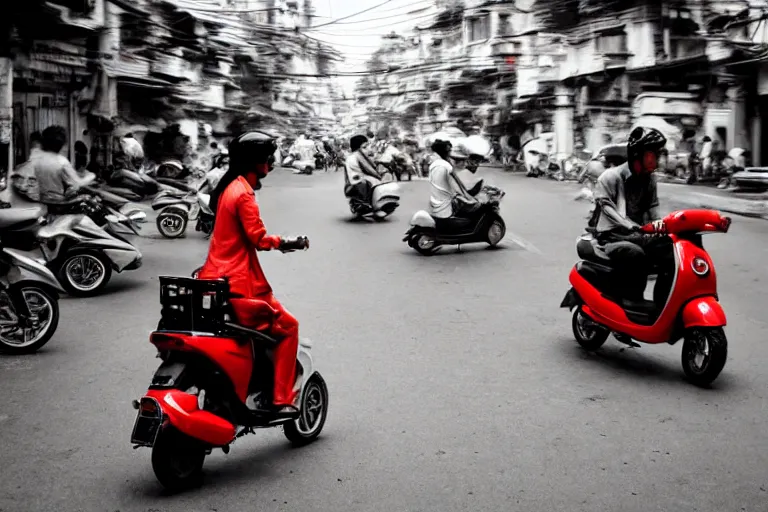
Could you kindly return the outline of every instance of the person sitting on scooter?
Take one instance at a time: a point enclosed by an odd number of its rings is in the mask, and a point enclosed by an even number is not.
[[[83,182],[68,159],[60,153],[67,141],[66,131],[63,127],[55,125],[45,129],[42,134],[42,146],[43,152],[35,160],[33,165],[39,194],[39,201],[47,205],[50,214],[56,214],[67,211],[67,206],[62,207],[59,205],[77,197]]]
[[[652,220],[659,230],[663,229],[663,222],[659,220],[657,186],[653,174],[657,167],[660,153],[665,146],[667,140],[657,129],[638,127],[631,132],[628,143],[628,161],[621,165],[605,170],[597,181],[594,193],[596,206],[589,222],[590,231],[596,232],[598,243],[605,244],[605,251],[625,280],[625,299],[640,302],[644,300],[643,296],[651,263],[669,251],[669,239],[646,234],[639,233],[640,226]]]
[[[266,134],[258,132],[248,132],[234,139],[229,146],[230,166],[210,196],[210,206],[216,215],[207,258],[197,277],[201,279],[228,279],[231,293],[242,298],[265,302],[279,312],[273,322],[272,334],[283,338],[274,350],[274,389],[273,404],[280,414],[290,414],[296,411],[294,386],[296,362],[299,339],[299,323],[276,299],[260,265],[257,252],[275,249],[285,252],[309,248],[309,241],[304,237],[287,239],[267,234],[253,191],[260,189],[262,180],[267,176],[273,164],[276,145],[274,138]],[[252,327],[262,319],[237,318],[245,327]]]
[[[454,166],[449,162],[453,160],[462,170],[466,162],[466,156],[463,152],[454,151],[450,142],[437,139],[430,147],[437,157],[430,164],[429,178],[431,187],[430,202],[432,216],[439,219],[445,219],[455,216],[461,216],[475,209],[477,202],[466,189],[454,170]]]
[[[350,148],[351,152],[345,161],[345,176],[346,188],[345,192],[349,196],[355,195],[364,201],[371,202],[373,190],[374,186],[380,182],[381,176],[377,171],[375,166],[364,152],[365,147],[368,143],[368,138],[363,135],[355,135],[350,140]]]

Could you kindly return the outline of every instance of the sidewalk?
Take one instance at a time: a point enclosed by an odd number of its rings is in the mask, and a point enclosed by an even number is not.
[[[724,212],[753,217],[759,217],[768,219],[768,193],[743,193],[731,192],[713,188],[709,188],[678,184],[664,183],[659,183],[659,194],[664,199],[678,202],[690,207],[716,209]]]

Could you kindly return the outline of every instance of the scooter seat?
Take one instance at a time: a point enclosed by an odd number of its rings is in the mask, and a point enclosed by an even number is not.
[[[273,322],[280,313],[273,308],[266,302],[254,299],[240,298],[230,298],[229,300],[235,315],[239,323],[243,326],[258,331],[269,330]]]
[[[648,301],[644,300],[640,301],[626,299],[622,299],[620,303],[623,308],[630,311],[648,314],[656,312],[658,310],[658,306],[652,301]]]
[[[23,228],[36,223],[41,217],[45,216],[47,212],[45,207],[36,205],[22,208],[12,208],[0,210],[0,230],[10,230]]]
[[[474,228],[477,221],[477,218],[462,217],[437,218],[433,216],[436,224],[436,228],[438,232],[444,232],[461,233]]]
[[[586,261],[590,261],[604,265],[609,265],[611,260],[605,252],[603,248],[597,244],[596,240],[582,239],[577,244],[577,253],[580,258]]]

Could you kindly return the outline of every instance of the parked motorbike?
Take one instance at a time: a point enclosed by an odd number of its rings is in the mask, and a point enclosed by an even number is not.
[[[372,193],[372,198],[370,202],[361,199],[352,193],[353,189],[348,180],[347,172],[345,175],[345,185],[344,192],[349,202],[350,211],[357,217],[364,218],[372,218],[373,220],[380,221],[392,214],[399,207],[400,193],[399,185],[395,182],[391,181],[384,181],[374,186]]]
[[[175,180],[183,180],[189,177],[191,174],[190,170],[182,164],[179,160],[174,159],[170,159],[162,162],[153,169],[148,172],[148,174],[158,180],[161,178]]]
[[[58,207],[56,213],[73,215],[82,214],[86,215],[109,234],[117,238],[122,239],[119,228],[124,228],[135,234],[139,234],[142,223],[146,222],[146,213],[131,205],[127,202],[118,210],[110,206],[97,195],[88,195],[84,194]],[[87,186],[83,191],[97,190]],[[119,202],[111,201],[113,205]]]
[[[161,235],[170,239],[182,237],[185,233],[189,221],[197,221],[195,229],[207,235],[211,235],[215,213],[209,208],[210,199],[208,180],[204,179],[197,183],[195,191],[186,193],[180,191],[164,190],[157,195],[151,205],[153,210],[159,211],[156,222],[157,228]]]
[[[434,255],[442,245],[461,245],[471,243],[484,242],[493,247],[497,246],[506,235],[506,224],[499,214],[499,204],[505,193],[497,188],[479,184],[481,191],[477,196],[480,201],[480,207],[474,212],[466,216],[441,219],[433,217],[426,210],[421,210],[415,213],[410,222],[410,226],[402,240],[422,255]]]
[[[298,446],[313,442],[322,431],[328,413],[328,389],[320,373],[315,370],[309,344],[301,343],[298,351],[295,389],[299,391],[298,414],[278,416],[272,404],[273,368],[268,352],[280,342],[264,332],[268,330],[276,313],[268,304],[230,297],[227,280],[203,280],[175,277],[160,277],[162,314],[157,330],[150,335],[150,342],[157,347],[161,362],[144,397],[132,403],[138,411],[130,442],[136,447],[150,447],[152,451],[152,466],[157,479],[167,488],[175,490],[185,488],[199,481],[205,457],[216,447],[227,453],[236,439],[257,429],[282,426],[287,440]],[[256,329],[249,329],[234,323],[235,311],[248,308],[248,316],[260,315],[264,322]]]
[[[0,284],[0,351],[12,354],[25,354],[35,352],[45,345],[55,334],[60,317],[58,301],[60,292],[64,292],[51,271],[41,262],[23,255],[5,246],[4,241],[12,236],[14,228],[26,224],[39,222],[38,218],[30,219],[14,210],[7,209],[0,212]],[[25,302],[27,311],[21,312],[7,292],[13,289]]]
[[[129,169],[121,168],[112,171],[107,181],[108,185],[111,187],[129,190],[142,198],[156,194],[160,188],[159,183],[144,171],[134,171]]]
[[[108,283],[114,270],[118,272],[138,269],[142,263],[142,254],[129,242],[117,234],[111,234],[101,228],[86,215],[63,215],[55,217],[50,222],[44,219],[46,212],[45,207],[36,206],[28,208],[7,210],[9,217],[13,214],[14,222],[3,230],[3,239],[8,247],[25,251],[40,249],[46,262],[46,267],[56,275],[60,283],[69,294],[79,296],[92,296],[98,294]]]
[[[671,213],[663,219],[666,236],[670,237],[674,247],[672,256],[675,261],[654,270],[658,274],[652,301],[634,302],[622,298],[622,283],[604,250],[590,234],[577,241],[577,252],[581,259],[571,271],[569,279],[572,286],[560,305],[573,311],[572,328],[577,342],[587,350],[596,350],[602,346],[612,332],[620,342],[638,347],[632,340],[650,344],[668,343],[672,345],[683,338],[682,363],[685,374],[696,385],[705,386],[714,381],[723,369],[727,356],[727,341],[723,328],[726,324],[726,316],[718,300],[716,276],[712,261],[702,244],[702,233],[728,231],[732,219],[712,210],[684,210]],[[654,233],[653,224],[642,227],[643,232]]]

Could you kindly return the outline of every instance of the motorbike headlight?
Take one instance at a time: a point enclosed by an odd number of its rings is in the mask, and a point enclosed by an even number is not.
[[[108,222],[113,223],[118,223],[119,221],[119,220],[115,215],[109,214],[110,215],[106,215],[105,218]]]
[[[710,272],[710,267],[706,260],[700,257],[695,257],[691,265],[693,272],[700,277],[704,277]]]

